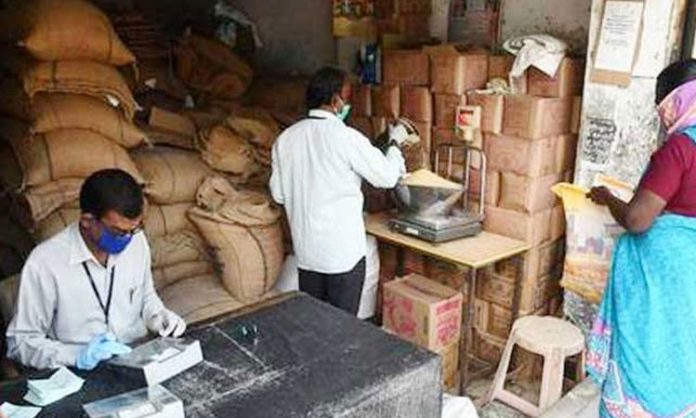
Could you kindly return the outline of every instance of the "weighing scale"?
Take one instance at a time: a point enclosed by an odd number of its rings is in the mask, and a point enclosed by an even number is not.
[[[470,188],[471,171],[476,160],[480,162],[479,171],[481,176],[478,191],[478,196],[485,196],[486,175],[486,157],[481,149],[467,144],[443,144],[437,148],[435,163],[435,172],[439,174],[440,151],[447,151],[448,158],[447,177],[452,178],[452,168],[453,156],[455,152],[464,152],[464,169],[461,190],[418,186],[399,185],[395,191],[396,199],[398,203],[399,213],[390,223],[392,229],[401,233],[419,238],[429,242],[438,243],[474,236],[482,231],[482,223],[484,219],[484,203],[480,203],[477,211],[472,210],[471,200],[472,192]],[[461,199],[464,203],[460,209],[455,207]]]

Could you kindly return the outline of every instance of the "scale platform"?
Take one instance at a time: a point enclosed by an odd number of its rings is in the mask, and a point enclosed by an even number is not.
[[[474,236],[482,231],[482,224],[480,215],[466,214],[460,214],[451,216],[431,216],[401,215],[391,220],[390,225],[393,230],[401,233],[419,238],[429,242],[440,243],[468,237]]]

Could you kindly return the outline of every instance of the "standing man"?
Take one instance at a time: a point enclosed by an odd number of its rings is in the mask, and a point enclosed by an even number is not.
[[[353,314],[357,314],[365,275],[366,234],[363,216],[364,199],[361,190],[362,179],[379,188],[393,188],[406,171],[404,159],[399,148],[408,135],[404,129],[393,129],[393,142],[385,154],[371,145],[369,138],[344,123],[350,111],[349,104],[351,89],[346,72],[332,68],[324,68],[313,76],[306,93],[306,105],[309,110],[308,117],[285,130],[279,137],[273,147],[270,186],[274,200],[284,206],[289,222],[295,252],[298,259],[300,290]]]
[[[80,194],[81,217],[77,222],[35,248],[29,257],[22,271],[15,315],[7,330],[8,356],[26,366],[40,369],[74,366],[80,369],[93,369],[99,362],[131,350],[125,345],[146,336],[148,329],[163,336],[180,336],[187,328],[184,320],[164,307],[154,288],[151,272],[150,250],[142,228],[144,200],[142,189],[130,175],[120,170],[104,170],[94,174],[84,181]]]

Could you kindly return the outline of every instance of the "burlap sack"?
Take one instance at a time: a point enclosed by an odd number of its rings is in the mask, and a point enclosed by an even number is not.
[[[196,198],[196,191],[204,179],[212,173],[197,153],[168,147],[154,147],[154,148],[138,150],[132,154],[133,159],[146,181],[146,187],[145,191],[151,202],[159,204],[170,204],[188,202],[194,202]]]
[[[124,148],[95,132],[82,129],[62,129],[43,134],[38,134],[32,137],[21,139],[12,139],[11,145],[24,172],[24,184],[28,186],[34,186],[65,178],[85,178],[98,170],[110,168],[119,168],[131,174],[139,183],[143,182],[142,177]]]
[[[247,104],[268,109],[283,109],[301,112],[305,110],[305,101],[306,91],[309,83],[307,78],[286,78],[282,79],[268,79],[256,80],[250,88],[244,99]]]
[[[98,98],[121,108],[128,120],[132,120],[137,108],[137,105],[126,82],[117,69],[108,65],[89,61],[54,61],[38,63],[24,76],[24,89],[31,98],[38,92],[87,94]]]
[[[37,226],[33,229],[32,234],[37,243],[42,242],[52,237],[73,223],[79,220],[81,212],[79,208],[66,208],[56,210],[44,219],[38,222]]]
[[[20,275],[14,275],[10,277],[4,276],[0,281],[0,318],[8,325],[13,316],[19,289],[20,279]]]
[[[31,228],[48,217],[55,211],[60,208],[70,207],[75,208],[79,207],[78,199],[81,187],[84,181],[82,178],[69,178],[54,181],[40,185],[28,188],[14,199],[18,209],[18,217],[20,222],[27,227]]]
[[[269,112],[263,109],[255,108],[247,108],[235,113],[226,119],[225,124],[252,143],[257,146],[265,149],[270,150],[273,144],[280,133],[280,129],[278,124]]]
[[[219,278],[209,274],[181,280],[170,286],[159,290],[159,294],[164,304],[186,320],[189,324],[208,319],[231,312],[242,307],[243,303],[233,298],[221,284]]]
[[[181,280],[201,275],[214,274],[214,269],[212,264],[208,261],[193,261],[191,262],[184,262],[177,264],[159,267],[152,270],[154,284],[157,289],[163,289],[176,283]],[[198,297],[194,295],[189,295],[192,297]]]
[[[144,221],[145,229],[147,235],[150,240],[169,235],[174,235],[183,231],[196,231],[195,227],[190,221],[187,215],[188,210],[193,207],[193,203],[178,203],[180,204],[164,205],[150,204],[148,205]]]
[[[221,269],[222,282],[227,290],[239,301],[249,301],[256,300],[273,287],[277,280],[282,266],[284,255],[282,228],[280,222],[280,211],[272,206],[268,197],[261,193],[237,190],[224,179],[219,177],[211,177],[206,180],[199,189],[197,200],[198,207],[191,209],[189,216],[213,251],[216,263]]]
[[[248,143],[246,139],[236,133],[228,127],[220,125],[200,132],[196,140],[196,144],[201,153],[202,159],[213,169],[237,175],[242,175],[249,176],[258,170],[254,156],[255,155],[253,147]]]
[[[77,128],[95,131],[127,148],[133,148],[148,142],[145,133],[126,119],[118,109],[100,100],[90,96],[73,94],[53,94],[41,93],[34,96],[32,106],[33,121],[32,128],[34,132],[43,133],[63,128]]]
[[[0,141],[0,195],[4,195],[8,193],[16,193],[22,190],[24,183],[24,178],[23,171],[9,142],[4,141]]]
[[[151,251],[152,267],[157,268],[186,262],[207,261],[211,261],[203,241],[197,232],[189,230],[184,230],[174,234],[157,237],[148,240],[149,242]]]
[[[253,72],[250,66],[240,58],[225,44],[214,39],[207,38],[193,34],[187,34],[175,48],[177,74],[182,81],[193,88],[217,97],[232,99],[236,99],[242,96],[250,84],[253,78]]]
[[[14,0],[0,16],[0,23],[5,31],[21,39],[20,45],[24,47],[36,58],[43,61],[66,60],[86,60],[97,61],[113,65],[122,65],[134,63],[135,58],[119,39],[106,15],[86,0]]]

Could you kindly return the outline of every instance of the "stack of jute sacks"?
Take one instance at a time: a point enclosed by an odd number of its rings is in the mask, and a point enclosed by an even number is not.
[[[432,150],[442,144],[459,143],[463,139],[454,131],[457,106],[478,106],[481,112],[480,135],[475,136],[473,145],[485,150],[488,160],[485,201],[486,211],[485,230],[527,242],[532,248],[517,265],[514,261],[502,262],[481,273],[476,293],[474,347],[476,356],[493,363],[498,362],[510,329],[515,278],[521,273],[522,283],[520,310],[522,315],[555,313],[560,303],[561,294],[559,283],[564,255],[563,236],[566,230],[560,202],[550,190],[551,186],[572,177],[576,151],[583,69],[583,59],[567,58],[563,60],[556,76],[552,78],[535,69],[530,69],[521,77],[510,79],[509,74],[515,58],[511,55],[493,55],[480,51],[464,51],[454,46],[437,46],[415,50],[384,52],[385,83],[400,73],[405,81],[421,68],[424,73],[423,55],[429,56],[433,115]],[[468,275],[467,270],[406,251],[404,258],[406,274],[417,273],[459,290]],[[395,274],[396,248],[381,244],[381,282],[392,280]],[[512,89],[504,92],[487,88],[494,79],[502,79],[512,85]],[[455,155],[452,174],[455,179],[462,179],[463,157]],[[474,167],[471,178],[471,188],[476,191],[480,180],[479,167]],[[400,109],[412,107],[421,101],[413,99],[414,103],[400,103]],[[441,156],[440,174],[445,175],[445,159]]]
[[[254,218],[254,208],[270,204],[270,198],[264,193],[255,194],[253,198],[229,198],[225,207],[211,203],[219,195],[252,193],[228,184],[230,179],[241,186],[260,171],[254,164],[270,165],[270,148],[279,130],[262,112],[222,110],[210,123],[209,112],[187,109],[193,116],[180,116],[187,111],[162,112],[155,118],[185,122],[186,141],[167,145],[150,145],[160,139],[172,137],[133,120],[139,109],[123,74],[136,63],[133,55],[119,39],[106,15],[86,0],[32,0],[12,3],[2,15],[4,39],[19,46],[4,62],[3,86],[10,86],[11,100],[0,104],[3,130],[0,151],[2,187],[14,214],[19,217],[37,242],[47,239],[79,218],[78,194],[85,177],[103,168],[122,168],[144,186],[147,202],[145,228],[151,247],[153,277],[160,294],[167,305],[191,322],[224,313],[265,296],[277,278],[283,256],[282,228],[275,208],[258,219]],[[243,93],[250,80],[237,81],[224,66],[202,73],[196,72],[194,63],[194,73],[184,80],[208,99],[237,97]],[[208,129],[222,123],[244,138],[245,146],[251,148],[252,164],[229,155],[229,141],[216,141],[212,147],[205,131],[196,126],[203,119]],[[247,218],[226,216],[236,210],[242,213],[252,212]],[[239,64],[241,74],[249,74],[248,66]],[[217,178],[216,187],[205,186]],[[223,236],[210,231],[228,231]]]

